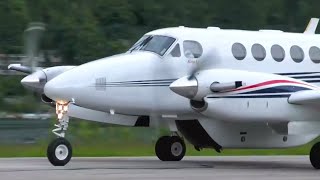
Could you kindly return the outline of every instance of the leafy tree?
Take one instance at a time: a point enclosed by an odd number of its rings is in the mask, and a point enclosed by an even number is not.
[[[25,1],[17,0],[2,0],[0,3],[0,40],[1,38],[0,45],[0,53],[17,53],[21,52],[22,48],[22,37],[23,31],[26,26],[27,25],[29,20]]]

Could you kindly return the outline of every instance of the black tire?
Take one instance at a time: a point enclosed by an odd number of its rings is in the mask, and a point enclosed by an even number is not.
[[[50,163],[55,166],[64,166],[71,160],[72,156],[72,147],[70,143],[64,138],[57,138],[50,143],[47,149],[47,157]],[[57,149],[58,147],[59,149]],[[60,149],[60,151],[58,150]]]
[[[168,143],[170,142],[170,136],[162,136],[164,137],[160,137],[156,143],[155,148],[155,152],[158,158],[162,161],[168,161],[169,159],[168,151],[166,147],[170,146],[169,145]]]
[[[184,142],[180,137],[176,136],[171,137],[167,136],[162,136],[157,142],[155,148],[156,154],[159,159],[163,161],[180,161],[185,155],[186,151],[186,147]]]
[[[320,169],[320,142],[316,143],[311,149],[309,159],[310,157],[310,161],[312,165],[315,169]]]

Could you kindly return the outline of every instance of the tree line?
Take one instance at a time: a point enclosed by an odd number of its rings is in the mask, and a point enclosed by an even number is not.
[[[298,32],[302,32],[311,17],[319,17],[320,13],[318,9],[320,1],[314,0],[270,0],[266,1],[258,0],[163,0],[87,0],[1,0],[0,5],[0,53],[21,53],[23,50],[23,32],[29,22],[45,22],[47,31],[42,42],[41,48],[47,50],[57,50],[58,55],[63,58],[63,64],[79,64],[125,51],[141,36],[148,31],[155,29],[180,25],[194,27],[218,26],[222,28],[245,29],[251,30],[266,29],[278,29],[286,31]]]

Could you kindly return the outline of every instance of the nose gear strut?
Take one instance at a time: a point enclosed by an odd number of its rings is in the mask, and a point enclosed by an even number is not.
[[[55,124],[56,129],[52,130],[52,131],[58,138],[52,141],[49,145],[47,149],[47,156],[50,163],[55,166],[63,166],[65,165],[71,160],[72,156],[72,147],[70,143],[65,139],[65,134],[68,128],[69,118],[68,113],[67,115],[68,109],[68,103],[61,103],[57,102],[56,105],[56,112],[58,119],[59,124]]]
[[[59,137],[63,138],[65,137],[65,133],[67,130],[68,129],[69,117],[67,114],[68,110],[68,103],[62,104],[61,104],[57,102],[56,105],[56,112],[58,119],[59,124],[55,124],[56,129],[52,130],[53,133]]]

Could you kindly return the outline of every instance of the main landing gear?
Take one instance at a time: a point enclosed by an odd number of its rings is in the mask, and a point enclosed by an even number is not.
[[[320,142],[319,142],[315,144],[312,148],[310,152],[310,161],[312,165],[315,169],[320,169]]]
[[[52,141],[49,145],[47,149],[47,155],[48,159],[52,165],[57,166],[63,166],[67,164],[71,159],[72,155],[72,148],[70,143],[64,138],[65,136],[65,132],[67,131],[69,120],[69,118],[67,114],[68,108],[68,104],[64,104],[56,103],[56,113],[58,117],[58,124],[55,124],[56,129],[52,131],[58,138]]]
[[[186,147],[184,142],[183,139],[178,136],[164,136],[160,138],[159,138],[156,144],[155,149],[156,154],[159,159],[163,161],[180,161],[185,155],[186,151]]]

